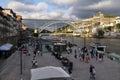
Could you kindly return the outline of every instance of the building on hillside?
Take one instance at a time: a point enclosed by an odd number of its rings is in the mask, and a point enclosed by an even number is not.
[[[97,22],[99,22],[100,26],[113,26],[115,22],[116,18],[117,17],[105,17],[103,13],[101,12],[97,12],[99,13],[95,13],[97,14],[92,16],[94,17],[92,17],[84,20],[82,21],[91,22],[91,24],[93,24]],[[99,27],[99,26],[98,25],[98,27]]]
[[[78,21],[74,22],[75,24],[79,26],[79,28],[84,28],[85,31],[87,27],[87,30],[88,28],[90,33],[88,34],[93,33],[95,33],[98,27],[99,28],[105,28],[110,26],[114,26],[119,23],[120,23],[120,17],[119,16],[115,17],[117,16],[107,15],[105,15],[101,12],[100,11],[98,12],[94,15],[92,16],[94,17],[92,17]]]
[[[120,17],[118,16],[117,15],[115,22],[116,24],[120,24]]]

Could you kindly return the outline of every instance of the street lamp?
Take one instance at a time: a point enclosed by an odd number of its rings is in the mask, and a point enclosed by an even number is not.
[[[84,28],[84,47],[86,47],[86,38],[85,34],[86,30],[85,32],[85,26]]]
[[[20,52],[20,80],[23,80],[23,76],[22,65],[23,65],[22,60],[22,49],[23,45],[22,47],[23,41],[23,31],[27,30],[25,29],[27,28],[22,27],[22,16],[18,16],[18,22],[19,20],[18,25],[19,29],[18,27],[19,31],[19,36],[20,36],[18,41],[18,45]]]

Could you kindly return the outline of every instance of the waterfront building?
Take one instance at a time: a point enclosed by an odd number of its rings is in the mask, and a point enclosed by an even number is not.
[[[1,7],[0,8],[0,47],[4,45],[5,44],[9,43],[13,45],[14,48],[17,44],[19,35],[19,30],[21,26],[20,27],[21,21],[19,18],[18,19],[15,12],[13,12],[13,10],[9,8],[5,8],[5,9]],[[0,53],[2,51],[1,47],[0,49]]]

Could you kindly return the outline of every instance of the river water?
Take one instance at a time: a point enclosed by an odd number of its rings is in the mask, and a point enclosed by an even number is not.
[[[93,38],[85,38],[86,42],[86,45],[89,46],[91,46],[89,45],[93,42],[99,43],[104,46],[107,46],[106,51],[109,52],[114,52],[120,54],[120,39],[115,39],[105,38],[101,39]],[[64,38],[68,40],[66,41],[72,42],[70,43],[76,44],[81,47],[85,46],[84,45],[84,38],[76,37],[72,38],[74,37],[65,37]]]

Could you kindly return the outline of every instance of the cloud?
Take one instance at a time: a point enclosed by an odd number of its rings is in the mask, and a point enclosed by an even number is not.
[[[53,3],[57,5],[61,6],[65,5],[64,6],[70,5],[76,2],[78,0],[51,0],[52,2]]]
[[[95,14],[96,12],[101,11],[105,14],[109,14],[118,15],[120,16],[120,7],[119,6],[120,0],[77,0],[76,4],[72,6],[71,11],[71,15],[75,15],[76,17],[80,19],[81,18],[88,18]]]
[[[24,12],[30,12],[41,11],[46,10],[48,5],[46,3],[42,2],[37,4],[39,5],[32,5],[19,2],[15,1],[13,1],[9,3],[8,6],[9,7],[15,10],[16,11],[21,12],[19,11]]]
[[[34,0],[7,0],[5,1],[12,2],[10,1],[15,1],[27,4],[33,4],[34,2]]]
[[[59,19],[64,13],[65,12],[61,10],[58,10],[54,11],[50,13],[49,12],[49,16],[51,16],[51,18],[55,19]]]
[[[7,0],[9,1],[8,6],[8,7],[13,9],[16,12],[23,16],[23,18],[27,18],[42,19],[74,19],[74,20],[86,18],[93,16],[96,12],[100,10],[101,11],[106,14],[111,14],[120,16],[120,8],[119,6],[120,0],[49,0],[51,1],[47,0],[41,1],[43,0],[37,0],[40,1],[39,3],[35,2],[36,0]]]
[[[48,9],[49,5],[47,3],[43,2],[41,2],[36,5],[27,4],[16,1],[11,1],[10,3],[9,1],[8,7],[11,8],[16,12],[21,15],[22,15],[23,18],[32,19],[72,19],[76,17],[72,15],[71,17],[70,13],[70,10],[68,9],[69,10],[60,9],[49,11]]]
[[[105,0],[100,2],[99,2],[96,4],[91,5],[87,6],[89,10],[90,9],[100,9],[107,8],[111,8],[112,7],[111,4],[112,6],[112,1],[110,0]]]

